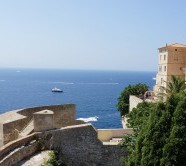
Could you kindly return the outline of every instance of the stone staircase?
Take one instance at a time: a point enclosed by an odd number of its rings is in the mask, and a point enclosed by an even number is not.
[[[34,129],[34,123],[33,118],[28,124],[19,134],[19,138],[26,136],[32,133]]]

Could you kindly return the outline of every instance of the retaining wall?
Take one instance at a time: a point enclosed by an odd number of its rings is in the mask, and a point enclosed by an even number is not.
[[[14,165],[18,162],[24,159],[25,158],[27,158],[39,151],[40,147],[39,142],[35,139],[37,134],[34,134],[30,135],[21,139],[15,140],[17,141],[11,141],[13,142],[9,143],[1,148],[0,149],[0,166],[9,166]]]
[[[126,156],[126,148],[123,148],[118,145],[103,145],[103,142],[97,138],[97,132],[92,125],[88,124],[82,124],[80,125],[66,127],[59,129],[47,131],[43,132],[35,133],[24,138],[11,142],[4,146],[0,150],[0,165],[5,166],[10,166],[15,164],[19,162],[25,158],[28,158],[35,153],[42,149],[55,150],[59,152],[60,159],[64,162],[69,166],[79,166],[83,165],[94,166],[102,165],[107,166],[121,166],[120,158]]]
[[[137,107],[138,104],[143,102],[143,100],[133,95],[130,95],[129,100],[129,111],[132,111],[132,109]]]
[[[45,106],[35,107],[18,110],[7,112],[11,115],[11,112],[13,116],[15,114],[23,115],[23,117],[19,119],[13,120],[11,122],[11,117],[9,121],[1,125],[0,126],[0,147],[5,144],[18,138],[18,131],[22,131],[27,124],[33,119],[33,115],[36,111],[37,112],[44,110],[50,110],[54,112],[54,128],[60,128],[66,126],[80,124],[84,124],[84,122],[82,121],[78,121],[74,118],[76,118],[76,114],[75,105],[73,104],[68,104],[64,105],[55,105]],[[1,139],[1,135],[3,135],[3,139]],[[4,116],[6,114],[5,112]]]

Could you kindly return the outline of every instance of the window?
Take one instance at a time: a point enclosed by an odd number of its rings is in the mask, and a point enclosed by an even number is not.
[[[166,71],[166,66],[164,66],[164,71]]]
[[[177,51],[177,49],[174,50]]]
[[[160,62],[162,58],[162,55],[160,55]]]
[[[162,70],[162,66],[159,66],[159,72],[163,71]]]
[[[164,55],[164,60],[166,60],[166,55]]]
[[[163,78],[161,78],[161,84],[163,84]]]

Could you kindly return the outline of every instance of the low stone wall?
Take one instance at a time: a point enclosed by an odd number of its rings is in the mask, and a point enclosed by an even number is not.
[[[112,139],[113,138],[121,138],[126,134],[131,134],[133,133],[133,129],[99,129],[97,130],[98,134],[98,139],[100,139],[102,141],[108,141]]]
[[[137,108],[136,107],[138,104],[143,102],[143,100],[133,95],[130,95],[129,102],[129,112],[132,111],[133,108]]]
[[[0,137],[0,147],[5,144],[18,138],[17,135],[18,137],[17,131],[22,131],[27,125],[33,118],[33,114],[40,111],[45,110],[50,110],[54,112],[54,128],[60,128],[66,126],[80,124],[84,124],[84,122],[82,121],[77,121],[76,118],[76,114],[75,105],[73,104],[68,104],[64,105],[56,105],[44,106],[29,108],[18,110],[8,112],[1,115],[0,116],[7,118],[11,116],[12,115],[13,117],[17,115],[20,116],[21,114],[21,117],[13,120],[10,118],[2,124],[2,127],[0,124],[0,136],[4,135],[3,136],[3,138]],[[8,114],[7,115],[7,116],[4,115]]]
[[[3,124],[0,123],[0,147],[2,147],[4,143],[3,132]]]
[[[21,139],[12,142],[6,145],[0,149],[0,165],[5,166],[13,165],[19,162],[25,158],[28,158],[39,150],[42,149],[55,150],[59,152],[60,159],[69,166],[75,166],[86,165],[93,166],[98,165],[113,166],[120,166],[121,164],[120,159],[126,156],[126,149],[121,147],[118,145],[103,145],[103,142],[97,138],[97,132],[91,124],[81,124],[83,125],[70,126],[59,129],[42,132],[33,134]]]
[[[38,151],[39,151],[40,147],[40,146],[39,142],[35,139],[37,134],[33,134],[26,137],[12,142],[4,146],[0,149],[0,166],[9,166],[13,165],[22,160],[25,158],[29,157],[34,154]]]
[[[66,104],[64,105],[55,105],[43,106],[28,108],[20,110],[16,113],[18,113],[27,117],[28,117],[28,122],[33,118],[33,114],[40,111],[45,110],[50,110],[54,112],[54,127],[58,128],[69,125],[73,125],[75,122],[76,115],[75,104]]]
[[[67,165],[71,166],[90,165],[88,166],[99,165],[104,165],[113,166],[121,165],[120,160],[120,158],[125,156],[126,154],[126,149],[119,147],[121,146],[115,145],[103,145],[103,142],[99,140],[97,136],[97,132],[93,127],[92,125],[88,124],[83,124],[85,125],[71,126],[67,127],[57,130],[48,131],[41,135],[41,140],[47,148],[48,149],[53,149],[58,151],[61,158]]]
[[[18,138],[17,135],[17,134],[16,130],[21,131],[27,124],[27,119],[25,118],[21,119],[20,119],[16,121],[14,121],[7,123],[3,124],[3,144],[7,144],[9,142],[14,140]]]

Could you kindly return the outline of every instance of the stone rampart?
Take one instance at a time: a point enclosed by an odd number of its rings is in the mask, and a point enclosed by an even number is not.
[[[50,110],[54,112],[53,119],[54,124],[53,127],[56,128],[60,128],[66,126],[80,124],[84,124],[84,122],[75,120],[76,114],[75,105],[73,104],[68,104],[64,105],[57,105],[45,106],[35,107],[17,110],[8,112],[0,115],[0,147],[5,144],[18,138],[18,132],[21,132],[30,122],[33,118],[33,114],[40,111],[45,110]]]
[[[122,164],[119,162],[120,158],[125,156],[126,154],[126,150],[125,150],[118,145],[103,145],[103,142],[98,139],[97,131],[94,129],[92,125],[88,124],[82,124],[84,125],[72,126],[67,127],[57,130],[46,131],[45,133],[41,135],[41,141],[44,140],[44,143],[48,150],[49,149],[53,149],[59,151],[59,154],[61,158],[67,165],[71,166],[90,165],[88,166],[99,165],[106,165],[111,166],[115,165],[116,166]]]
[[[126,149],[121,147],[118,145],[103,145],[103,142],[99,140],[97,136],[97,132],[92,125],[88,124],[79,125],[64,127],[60,129],[46,131],[44,132],[34,133],[28,136],[11,142],[4,146],[0,150],[0,165],[6,166],[13,165],[19,162],[25,158],[28,158],[35,153],[42,149],[55,150],[59,152],[60,159],[64,162],[69,166],[76,166],[85,165],[94,166],[98,165],[113,166],[117,166],[121,165],[120,161],[121,157],[126,157]]]
[[[36,140],[37,136],[37,134],[33,134],[28,136],[17,140],[10,143],[9,143],[1,148],[0,149],[0,166],[9,166],[14,165],[19,161],[23,160],[25,158],[29,157],[39,151],[40,147],[40,145],[38,141]]]
[[[129,111],[132,111],[132,109],[137,107],[138,104],[143,102],[143,100],[133,95],[130,95],[129,102]]]
[[[3,145],[4,140],[3,135],[3,124],[0,123],[0,147],[4,146]]]
[[[50,110],[54,112],[54,127],[58,128],[69,125],[73,125],[75,123],[76,113],[75,108],[75,104],[67,104],[63,105],[54,105],[44,106],[28,108],[17,111],[17,113],[18,113],[27,117],[28,118],[28,122],[33,118],[33,114],[40,111],[45,110]]]

